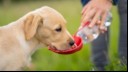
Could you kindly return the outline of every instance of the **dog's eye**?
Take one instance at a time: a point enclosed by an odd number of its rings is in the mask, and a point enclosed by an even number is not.
[[[61,32],[62,29],[60,28],[54,29],[58,32]]]

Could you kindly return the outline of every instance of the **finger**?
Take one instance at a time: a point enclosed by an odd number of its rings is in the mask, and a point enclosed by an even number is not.
[[[96,9],[94,7],[91,11],[90,9],[90,13],[89,11],[84,17],[83,16],[82,23],[86,23],[84,22],[91,20],[94,16],[96,12]]]
[[[102,29],[100,29],[100,32],[103,33],[107,31],[107,27],[103,26],[102,25]]]
[[[96,24],[99,25],[101,24],[101,21],[99,20],[97,20]]]
[[[101,30],[106,30],[105,25],[104,24],[106,20],[107,12],[104,12],[102,16],[100,27]]]
[[[100,14],[101,16],[101,11],[99,10],[95,15],[89,26],[91,28],[95,25],[97,20],[99,20]]]
[[[88,5],[84,6],[84,7],[81,13],[83,15],[86,10],[88,7]]]
[[[87,15],[88,11],[92,10],[91,9],[91,7],[89,7],[85,10],[87,11],[84,11],[83,15],[82,13],[82,19]]]

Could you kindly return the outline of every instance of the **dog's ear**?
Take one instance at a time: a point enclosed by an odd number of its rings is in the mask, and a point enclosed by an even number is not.
[[[34,38],[35,33],[36,35],[37,28],[39,24],[40,20],[41,22],[41,17],[37,15],[31,14],[32,15],[28,15],[24,22],[24,29],[26,40],[30,40],[33,36]]]

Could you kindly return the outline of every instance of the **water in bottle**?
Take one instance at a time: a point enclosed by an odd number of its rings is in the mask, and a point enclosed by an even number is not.
[[[88,22],[82,26],[81,25],[76,35],[81,37],[84,43],[87,43],[92,41],[98,37],[100,33],[100,31],[97,25],[93,26],[93,28],[89,28],[88,26],[90,22]],[[112,16],[111,12],[108,12],[108,14],[106,18],[106,20],[104,24],[106,28],[111,25],[112,17]]]

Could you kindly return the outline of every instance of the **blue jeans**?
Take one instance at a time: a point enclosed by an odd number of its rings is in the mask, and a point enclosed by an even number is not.
[[[105,34],[101,34],[98,38],[91,43],[92,51],[92,60],[95,65],[96,66],[98,70],[104,70],[104,67],[109,63],[108,60],[109,62],[108,57],[108,46],[109,40],[108,42],[109,38],[109,29]],[[119,0],[118,5],[118,9],[120,21],[120,25],[119,28],[120,26],[119,38],[119,42],[118,46],[119,44],[118,48],[119,46],[118,50],[119,56],[122,63],[127,65],[127,0]]]

